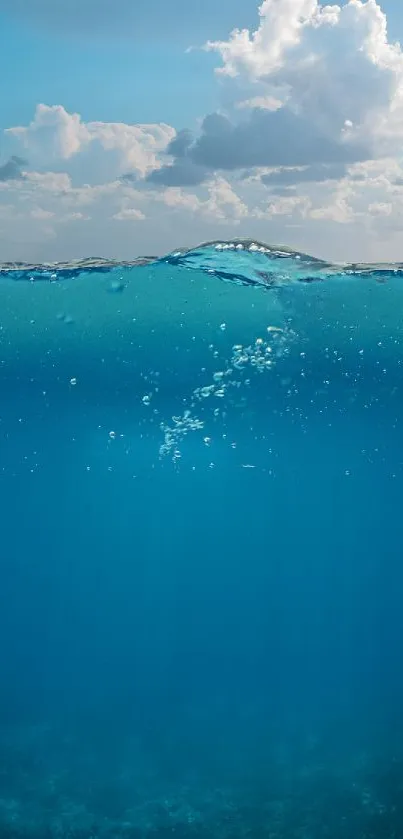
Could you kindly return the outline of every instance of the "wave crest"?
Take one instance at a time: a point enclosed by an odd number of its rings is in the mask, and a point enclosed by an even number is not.
[[[366,276],[382,283],[403,273],[403,263],[353,263],[337,264],[323,260],[285,246],[272,245],[255,240],[239,238],[225,241],[217,240],[206,242],[189,249],[179,248],[164,256],[140,256],[130,261],[114,260],[93,257],[65,262],[34,264],[19,262],[0,263],[0,276],[16,280],[52,282],[65,279],[71,279],[83,274],[96,273],[111,273],[123,269],[136,269],[151,265],[170,265],[212,274],[225,281],[265,287],[276,287],[294,282],[303,283],[319,282],[337,276]]]

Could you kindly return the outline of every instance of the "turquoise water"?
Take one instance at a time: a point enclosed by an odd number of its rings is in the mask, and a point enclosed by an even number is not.
[[[281,248],[236,239],[122,265],[97,259],[57,266],[0,266],[0,490],[2,535],[0,601],[0,837],[116,837],[164,839],[168,836],[268,839],[382,839],[403,837],[403,619],[402,520],[403,463],[402,320],[402,265],[337,266]]]

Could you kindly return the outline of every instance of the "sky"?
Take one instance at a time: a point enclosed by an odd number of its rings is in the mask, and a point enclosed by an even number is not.
[[[335,261],[403,261],[403,48],[403,7],[400,0],[348,0],[330,5],[313,0],[203,0],[201,4],[179,0],[0,0],[0,261],[67,261],[92,255],[127,260],[140,255],[157,255],[212,239],[248,237],[293,247]]]

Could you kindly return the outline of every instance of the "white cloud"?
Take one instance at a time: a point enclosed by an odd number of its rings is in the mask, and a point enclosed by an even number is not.
[[[70,212],[72,213],[67,213],[61,216],[58,220],[63,223],[87,221],[91,221],[91,217],[80,212]]]
[[[144,220],[145,216],[143,212],[137,209],[133,208],[126,208],[128,209],[123,209],[113,215],[113,219],[120,221],[135,221]]]
[[[48,210],[45,210],[40,207],[34,207],[30,212],[31,218],[38,220],[47,220],[54,217],[54,213]]]
[[[47,164],[56,160],[67,161],[88,149],[91,145],[98,143],[105,152],[114,152],[118,154],[122,170],[129,168],[143,176],[160,165],[159,154],[175,136],[175,129],[165,123],[155,124],[135,124],[94,122],[84,122],[79,114],[69,112],[61,105],[51,105],[39,104],[36,109],[34,118],[28,126],[19,126],[6,129],[6,134],[18,140],[36,161]]]
[[[314,208],[310,211],[310,215],[311,219],[332,221],[341,224],[346,224],[352,221],[354,217],[354,212],[352,208],[348,203],[346,198],[342,197],[331,197],[331,198],[328,204],[320,207]]]
[[[31,171],[29,172],[24,172],[22,177],[18,179],[10,181],[0,181],[0,192],[23,195],[35,191],[40,191],[49,192],[55,194],[64,194],[72,189],[71,179],[67,173],[43,172]]]
[[[286,196],[277,198],[269,202],[264,210],[256,209],[255,214],[257,218],[272,218],[275,216],[291,216],[297,213],[304,217],[307,213],[310,207],[311,203],[310,199],[306,196]]]
[[[46,156],[47,160],[54,159],[67,159],[81,150],[85,144],[90,143],[90,135],[87,127],[82,123],[81,118],[78,114],[70,114],[60,105],[49,106],[38,103],[33,121],[27,127],[17,126],[6,129],[6,133],[20,140],[25,148],[42,156]]]
[[[205,48],[219,51],[222,57],[224,66],[217,72],[231,76],[237,76],[241,70],[245,72],[253,78],[258,78],[269,74],[281,67],[287,50],[297,46],[300,42],[303,29],[316,13],[318,3],[314,0],[265,0],[259,8],[260,24],[257,30],[251,34],[247,29],[234,29],[228,42],[222,41],[209,41]]]
[[[255,32],[234,30],[227,41],[209,42],[206,48],[220,53],[223,64],[217,72],[234,78],[239,76],[258,84],[264,95],[276,96],[291,110],[312,120],[322,130],[344,141],[371,138],[376,151],[383,150],[403,135],[403,55],[399,45],[388,42],[386,17],[375,0],[349,0],[343,5],[320,5],[318,0],[264,0],[259,9],[259,25]]]
[[[62,193],[66,193],[70,191],[72,186],[70,177],[66,173],[44,172],[39,172],[34,171],[25,173],[25,177],[23,181],[17,182],[16,187],[21,191],[25,191],[30,188],[50,192],[55,194]]]
[[[182,188],[176,187],[169,187],[161,193],[161,201],[169,207],[173,209],[178,209],[187,210],[191,212],[197,212],[201,210],[202,202],[194,193],[185,192]],[[157,201],[158,199],[158,193],[157,195]]]
[[[159,195],[155,193],[156,200],[162,200],[164,204],[173,209],[197,213],[217,221],[231,221],[237,224],[249,214],[248,208],[234,190],[228,181],[220,177],[213,180],[206,186],[207,198],[198,197],[196,194],[187,192],[177,187],[169,187]]]
[[[209,197],[205,205],[205,212],[220,220],[230,219],[237,222],[248,216],[248,208],[235,192],[226,179],[222,178],[218,178],[208,186]]]
[[[242,236],[246,222],[254,237],[285,242],[336,259],[395,258],[401,253],[391,250],[391,241],[400,250],[396,232],[403,219],[403,171],[400,159],[403,136],[403,56],[400,46],[389,42],[385,16],[375,0],[341,0],[330,6],[314,0],[263,0],[255,31],[234,30],[226,41],[209,42],[207,48],[219,55],[223,63],[219,70],[232,108],[201,119],[195,135],[186,129],[178,132],[168,124],[130,124],[86,120],[60,105],[38,105],[32,123],[7,130],[6,159],[0,167],[0,208],[2,245],[13,241],[13,230],[28,229],[28,241],[50,243],[56,258],[93,252],[129,258],[141,252],[159,252],[216,235],[217,224],[223,237],[233,235],[237,225]],[[290,227],[299,229],[299,242],[290,241]],[[25,239],[19,232],[15,239],[21,247]]]
[[[87,124],[91,139],[99,142],[106,151],[117,150],[121,155],[123,163],[143,176],[160,165],[159,158],[159,153],[164,151],[169,142],[173,139],[176,133],[172,127],[163,123],[159,124],[129,125],[122,123],[111,123],[93,122]]]
[[[78,206],[87,206],[98,202],[100,199],[107,198],[112,202],[119,196],[123,195],[126,191],[123,187],[122,182],[118,180],[114,180],[92,186],[94,185],[84,184],[73,188],[72,185],[65,198],[71,203]],[[132,194],[136,191],[131,190]]]
[[[374,202],[369,205],[368,210],[371,216],[390,216],[393,210],[393,206],[392,203],[382,202]]]
[[[272,96],[255,96],[248,99],[239,101],[235,104],[238,109],[253,108],[259,108],[264,110],[275,111],[281,108],[282,104],[281,100]]]
[[[151,174],[150,181],[163,185],[194,186],[208,180],[212,173],[260,167],[290,167],[339,164],[345,167],[354,162],[390,156],[399,152],[403,138],[403,54],[399,45],[388,41],[386,17],[375,0],[348,0],[344,4],[322,5],[316,0],[263,0],[259,10],[259,24],[255,31],[234,30],[227,41],[208,42],[206,48],[219,54],[223,62],[218,72],[232,79],[232,115],[221,113],[210,114],[203,120],[198,137],[183,130],[171,144],[169,152],[175,159]]]

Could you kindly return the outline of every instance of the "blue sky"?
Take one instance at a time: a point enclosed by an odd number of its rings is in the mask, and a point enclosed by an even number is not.
[[[396,0],[353,0],[328,6],[313,0],[262,0],[232,0],[205,0],[201,5],[184,1],[101,0],[0,0],[0,71],[4,89],[0,114],[0,242],[3,259],[49,260],[74,258],[91,254],[128,258],[144,252],[159,253],[208,238],[244,235],[289,244],[334,259],[403,259],[400,230],[403,223],[403,56],[397,42],[403,35],[403,9]]]

